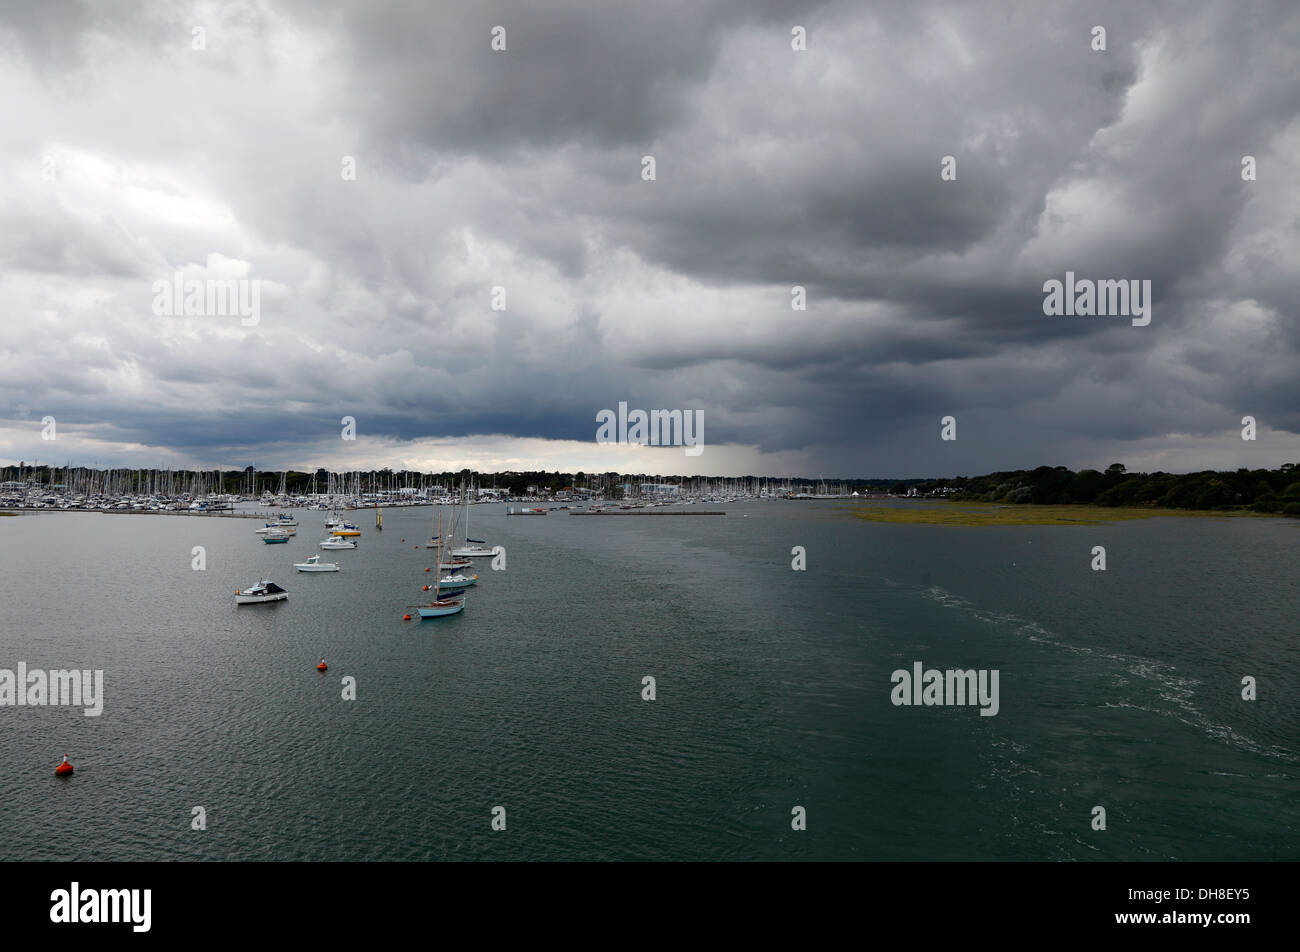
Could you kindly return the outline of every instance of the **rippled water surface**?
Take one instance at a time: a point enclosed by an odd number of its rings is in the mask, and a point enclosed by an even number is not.
[[[420,623],[400,616],[422,596],[432,509],[387,510],[382,534],[363,512],[361,549],[326,554],[343,572],[301,576],[290,565],[315,552],[324,514],[305,512],[289,545],[262,545],[252,520],[53,512],[0,519],[0,668],[102,668],[106,699],[98,719],[64,707],[0,707],[0,859],[1066,859],[1300,859],[1300,586],[1295,569],[1300,521],[1169,518],[1096,527],[940,528],[854,521],[840,504],[773,502],[728,505],[726,517],[506,517],[503,506],[475,507],[472,535],[507,547],[507,570],[494,573],[483,559],[464,614]],[[923,665],[999,670],[1000,713],[982,718],[975,708],[893,706],[891,672]],[[232,592],[264,576],[291,592],[281,604],[235,607]],[[1107,546],[1107,572],[1090,571],[1092,545]],[[78,767],[70,781],[52,776],[64,752]],[[794,545],[807,548],[807,572],[791,571]],[[807,808],[807,831],[791,830],[793,806]],[[1242,677],[1257,679],[1258,700],[1242,701]],[[206,808],[207,830],[191,830],[192,807]],[[1107,809],[1106,831],[1089,827],[1095,805]],[[506,831],[490,829],[495,805],[506,807]],[[356,678],[356,701],[341,699],[343,677]],[[206,571],[192,570],[192,548],[206,548]],[[656,678],[656,700],[642,701],[643,677]]]

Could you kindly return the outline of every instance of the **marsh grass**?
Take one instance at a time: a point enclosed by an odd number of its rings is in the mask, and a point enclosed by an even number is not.
[[[875,522],[939,526],[1030,526],[1053,525],[1095,525],[1112,522],[1162,517],[1229,518],[1263,515],[1247,511],[1207,511],[1137,507],[1100,507],[1087,505],[983,504],[937,500],[906,506],[890,505],[854,504],[846,508],[853,517]]]

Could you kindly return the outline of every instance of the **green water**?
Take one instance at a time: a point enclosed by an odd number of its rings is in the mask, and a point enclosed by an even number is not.
[[[727,517],[505,517],[504,506],[475,508],[472,535],[507,548],[505,572],[482,560],[463,615],[405,623],[401,614],[421,598],[432,509],[387,510],[382,534],[363,512],[361,549],[326,554],[343,572],[300,576],[289,565],[314,552],[324,514],[301,512],[298,534],[288,545],[263,546],[251,520],[47,513],[0,520],[0,668],[102,668],[106,695],[100,718],[66,707],[0,707],[0,859],[444,860],[692,859],[1227,860],[1300,858],[1300,740],[1298,725],[1300,586],[1293,571],[1300,521],[1166,519],[1094,527],[952,528],[875,524],[847,518],[836,504],[775,502],[727,505]],[[999,670],[999,714],[981,718],[976,707],[894,707],[890,673],[919,661],[927,667]],[[236,608],[232,593],[263,576],[290,590],[286,603]],[[79,769],[67,782],[52,775],[64,752]],[[1090,570],[1092,545],[1107,547],[1108,571]],[[790,569],[794,545],[806,547],[807,571]],[[1242,677],[1256,677],[1258,700],[1242,700]],[[207,830],[191,829],[192,807],[205,807]],[[206,571],[192,570],[192,547],[206,548]],[[1093,807],[1106,808],[1107,829],[1091,829]],[[791,829],[793,807],[806,809],[806,830]],[[506,830],[492,830],[493,807],[505,807]],[[343,700],[343,677],[356,678],[356,700]],[[644,677],[655,677],[656,700],[642,700]]]

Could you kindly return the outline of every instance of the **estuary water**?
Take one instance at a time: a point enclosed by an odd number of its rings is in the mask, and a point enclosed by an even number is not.
[[[381,533],[367,511],[348,514],[364,529],[359,551],[321,553],[344,568],[339,574],[297,574],[290,565],[317,551],[325,513],[298,511],[299,532],[287,545],[263,545],[251,519],[48,512],[0,519],[0,669],[102,669],[103,714],[52,706],[0,706],[0,860],[1236,860],[1300,858],[1300,520],[1164,518],[1091,527],[957,528],[878,524],[852,518],[845,503],[777,501],[725,505],[726,516],[510,517],[500,505],[474,507],[471,535],[507,549],[503,572],[480,559],[464,613],[446,619],[402,621],[431,579],[430,508],[386,509]],[[977,706],[895,706],[891,674],[923,667],[998,670],[998,714],[982,717]],[[290,592],[284,603],[235,607],[233,592],[265,576]],[[52,773],[65,752],[78,769],[69,780]],[[1107,548],[1107,570],[1091,570],[1094,545]],[[792,547],[805,548],[806,571],[792,570]],[[1255,700],[1242,699],[1244,677],[1255,678]],[[203,807],[207,829],[193,829],[194,807]],[[1093,829],[1096,806],[1105,809],[1106,829]],[[792,829],[796,806],[806,815],[806,830]],[[344,678],[355,679],[355,700],[344,700]]]

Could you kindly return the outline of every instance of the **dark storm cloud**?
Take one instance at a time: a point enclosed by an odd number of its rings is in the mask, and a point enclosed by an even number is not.
[[[1045,462],[1103,466],[1126,450],[1153,456],[1170,433],[1214,441],[1248,412],[1292,434],[1300,429],[1292,388],[1300,330],[1294,299],[1294,228],[1300,16],[1292,4],[757,4],[738,1],[649,5],[341,3],[214,8],[59,3],[4,16],[1,40],[21,61],[11,75],[35,92],[0,141],[30,163],[32,151],[57,147],[152,169],[141,186],[60,187],[6,202],[6,305],[42,314],[42,337],[8,356],[0,406],[56,406],[115,441],[224,454],[318,444],[350,412],[373,433],[401,440],[485,434],[591,440],[596,410],[617,405],[706,409],[710,440],[804,453],[812,469],[887,473],[992,469]],[[158,324],[146,311],[151,282],[202,265],[212,252],[278,284],[255,331],[194,317]],[[1042,282],[1071,270],[1081,277],[1150,279],[1155,293],[1154,322],[1044,316]],[[963,421],[956,446],[938,441],[938,418],[952,412]],[[208,51],[190,54],[189,27],[207,24]],[[1240,158],[1259,158],[1259,182],[1241,181]],[[791,25],[807,27],[809,50],[790,50]],[[790,311],[790,286],[807,288],[808,311]],[[340,183],[341,156],[357,158],[357,181]],[[510,290],[508,311],[487,306],[494,285]],[[489,50],[491,28],[506,27],[508,52]],[[943,155],[956,157],[957,181],[939,181]],[[641,156],[656,157],[657,181],[641,181]],[[1106,52],[1089,48],[1094,24],[1107,27]],[[94,108],[79,109],[67,90],[86,89]]]

